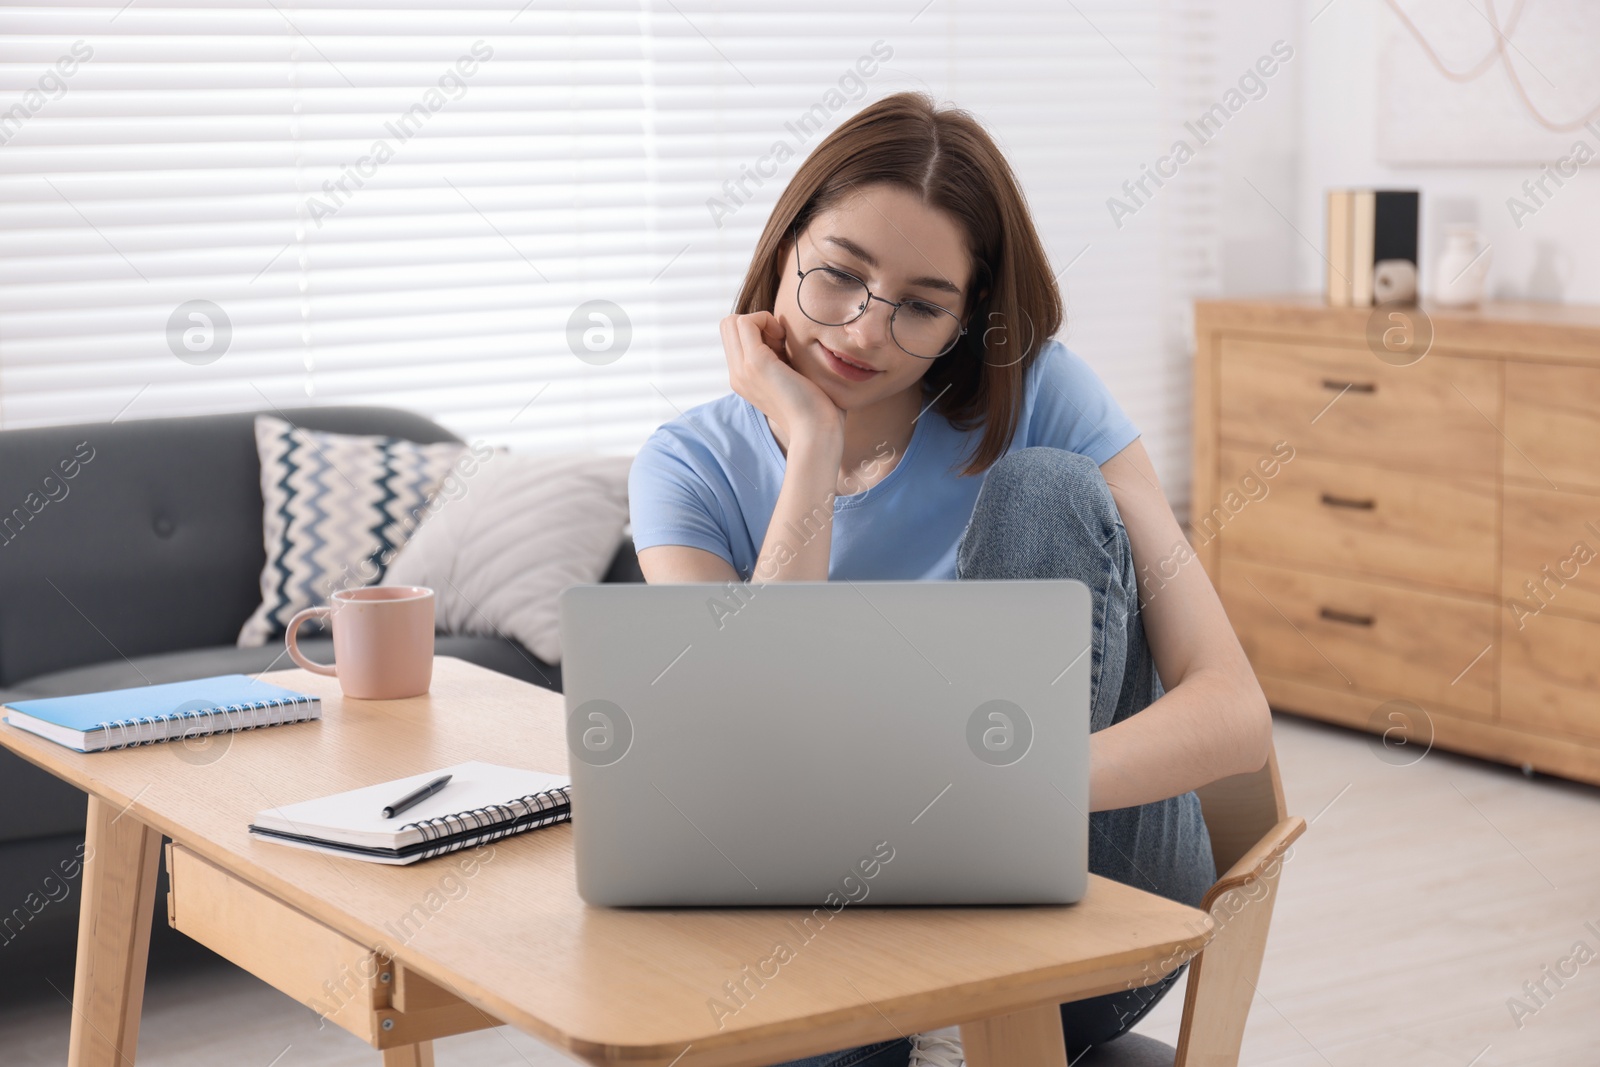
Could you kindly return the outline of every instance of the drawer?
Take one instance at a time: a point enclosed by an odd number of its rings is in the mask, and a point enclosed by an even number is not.
[[[1507,479],[1563,489],[1582,487],[1600,490],[1600,368],[1576,367],[1507,362],[1505,373],[1506,409],[1504,468]]]
[[[1506,627],[1502,664],[1506,687],[1501,720],[1531,727],[1543,732],[1570,735],[1592,740],[1600,739],[1600,622],[1568,618],[1548,612],[1526,622],[1524,628]]]
[[[1221,535],[1225,550],[1240,558],[1279,560],[1360,571],[1369,574],[1492,596],[1496,590],[1496,488],[1492,480],[1440,475],[1418,475],[1294,454],[1288,462],[1277,463],[1274,477],[1264,477],[1259,463],[1265,453],[1230,448],[1222,450],[1219,469],[1221,499],[1208,515],[1199,515],[1193,532],[1198,541]]]
[[[1221,341],[1218,389],[1221,442],[1262,449],[1283,440],[1298,451],[1352,459],[1408,470],[1417,468],[1494,476],[1500,465],[1500,367],[1489,361],[1431,354],[1405,368],[1383,363],[1366,349],[1225,338]]]
[[[1600,620],[1600,495],[1569,493],[1507,484],[1505,488],[1504,560],[1501,591],[1508,613],[1506,627],[1514,629],[1530,615],[1552,607],[1561,613]]]
[[[383,953],[368,948],[175,843],[167,845],[168,924],[378,1049],[396,1048],[501,1024],[459,997]]]
[[[1221,559],[1219,592],[1231,621],[1254,668],[1260,673],[1301,679],[1322,687],[1362,692],[1384,699],[1405,697],[1427,706],[1447,705],[1488,719],[1495,711],[1497,657],[1489,651],[1495,639],[1495,603],[1401,589],[1370,582],[1317,575],[1242,560],[1224,543]]]

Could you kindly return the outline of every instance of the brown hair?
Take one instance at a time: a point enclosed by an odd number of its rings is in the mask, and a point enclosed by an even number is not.
[[[757,244],[734,310],[738,314],[773,310],[791,232],[861,187],[885,182],[916,192],[926,204],[947,211],[964,230],[973,264],[963,318],[968,330],[952,350],[935,360],[922,379],[924,391],[939,394],[933,408],[964,432],[981,425],[984,432],[961,474],[982,473],[1007,451],[1021,414],[1024,374],[1062,323],[1062,306],[1058,287],[1015,176],[987,131],[966,111],[952,107],[940,109],[926,92],[899,92],[871,104],[841,124],[812,150],[778,199]]]

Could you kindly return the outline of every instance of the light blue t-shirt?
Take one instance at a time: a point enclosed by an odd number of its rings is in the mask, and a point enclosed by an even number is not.
[[[787,463],[762,413],[740,395],[731,393],[692,408],[658,428],[640,449],[631,467],[628,485],[632,536],[636,549],[665,545],[691,545],[727,559],[744,582],[751,579],[784,478]],[[958,474],[982,434],[981,425],[963,434],[930,407],[918,420],[902,459],[882,480],[863,491],[834,498],[829,580],[953,580],[956,576],[956,545],[969,520],[984,476]],[[1026,373],[1022,412],[1008,452],[1031,446],[1049,446],[1082,453],[1101,465],[1136,439],[1138,431],[1090,367],[1057,340],[1049,341]],[[806,535],[795,530],[796,543]]]

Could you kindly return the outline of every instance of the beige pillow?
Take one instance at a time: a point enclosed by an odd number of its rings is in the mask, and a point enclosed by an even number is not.
[[[632,457],[573,454],[534,456],[497,452],[464,481],[464,489],[427,518],[392,562],[382,582],[386,585],[423,585],[435,590],[436,626],[441,633],[508,636],[551,665],[560,663],[558,596],[567,587],[600,581],[619,546],[628,517],[627,477]]]

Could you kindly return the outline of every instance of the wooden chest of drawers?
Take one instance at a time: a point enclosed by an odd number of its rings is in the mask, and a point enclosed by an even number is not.
[[[1397,762],[1417,757],[1431,745],[1600,784],[1600,308],[1494,303],[1475,310],[1327,308],[1318,297],[1200,302],[1196,307],[1194,482],[1189,534],[1274,707],[1384,734],[1380,750]]]

